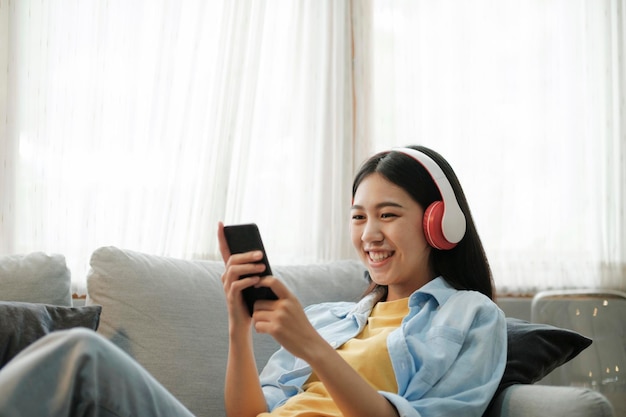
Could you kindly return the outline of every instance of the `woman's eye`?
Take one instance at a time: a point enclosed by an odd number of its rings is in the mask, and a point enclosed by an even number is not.
[[[353,216],[352,214],[352,219],[355,220],[360,220],[364,219],[364,216],[359,214],[354,214]]]
[[[394,213],[384,213],[380,216],[383,218],[389,218],[396,217],[398,216]]]

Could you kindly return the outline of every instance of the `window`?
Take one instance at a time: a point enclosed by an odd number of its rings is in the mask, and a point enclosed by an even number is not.
[[[373,151],[417,142],[436,149],[450,161],[462,181],[495,273],[497,287],[504,292],[530,292],[540,288],[598,286],[623,289],[626,256],[624,211],[625,155],[624,9],[620,1],[530,1],[357,1],[273,2],[137,0],[63,3],[22,1],[0,3],[0,64],[10,70],[0,76],[0,110],[6,110],[6,123],[0,124],[0,253],[43,251],[65,254],[79,287],[87,272],[89,255],[99,246],[114,245],[144,252],[187,258],[218,258],[215,235],[217,221],[259,223],[272,263],[313,262],[354,256],[348,236],[350,181],[360,162]]]
[[[623,2],[476,0],[466,2],[406,0],[393,2],[374,0],[372,28],[373,55],[372,132],[377,149],[417,142],[433,148],[445,155],[460,177],[493,268],[497,286],[501,292],[529,292],[548,287],[624,287],[626,279],[625,169],[626,153],[626,84],[624,11]]]

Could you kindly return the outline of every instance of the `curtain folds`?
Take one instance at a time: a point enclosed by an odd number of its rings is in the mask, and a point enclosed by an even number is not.
[[[0,252],[48,251],[65,254],[77,283],[85,278],[90,253],[99,246],[115,245],[146,252],[186,258],[217,258],[216,222],[259,222],[272,262],[301,262],[351,256],[346,222],[350,189],[352,134],[352,83],[349,3],[329,1],[193,1],[146,1],[42,2],[25,1],[2,3],[2,18],[9,23],[9,50],[1,56],[8,61],[9,72],[1,85],[8,88],[8,123],[3,123],[2,222]]]
[[[527,293],[540,289],[591,286],[626,289],[626,75],[626,13],[622,0],[473,0],[469,2],[410,0],[255,0],[158,0],[69,2],[24,0],[0,2],[0,68],[0,131],[0,253],[43,251],[65,254],[78,286],[84,281],[91,251],[106,244],[173,257],[217,259],[216,223],[258,222],[272,263],[299,263],[354,257],[348,230],[351,180],[361,162],[374,151],[419,142],[444,154],[460,177],[493,267],[499,292]]]
[[[624,221],[626,144],[625,118],[626,82],[623,2],[614,0],[542,1],[503,1],[479,0],[460,2],[398,1],[394,2],[374,1],[375,50],[374,73],[375,94],[374,129],[378,149],[417,141],[445,154],[462,181],[501,293],[528,293],[547,288],[594,287],[623,288],[626,284],[626,225]]]

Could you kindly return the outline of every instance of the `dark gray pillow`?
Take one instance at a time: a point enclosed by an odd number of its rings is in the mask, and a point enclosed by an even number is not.
[[[40,338],[53,331],[81,327],[89,328],[95,331],[99,323],[102,307],[97,305],[78,307],[71,307],[21,302],[0,302],[0,369],[23,349]]]
[[[499,388],[503,389],[516,383],[531,384],[538,381],[547,375],[553,370],[574,358],[582,351],[592,344],[592,340],[574,331],[553,326],[547,324],[531,323],[515,318],[507,318],[507,332],[508,338],[507,361],[505,372]]]
[[[504,374],[487,410],[483,415],[489,415],[490,410],[499,394],[508,387],[515,384],[533,384],[549,374],[553,370],[571,360],[592,344],[592,340],[574,331],[553,326],[547,324],[531,323],[520,319],[507,317],[507,360]]]

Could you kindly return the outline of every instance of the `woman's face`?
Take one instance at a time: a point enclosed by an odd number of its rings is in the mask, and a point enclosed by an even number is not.
[[[380,285],[387,285],[389,290],[387,299],[391,301],[397,299],[407,297],[416,290],[434,278],[434,273],[429,263],[429,256],[431,249],[424,236],[422,225],[423,209],[405,190],[389,181],[376,172],[365,178],[357,188],[351,211],[351,235],[353,244],[361,259],[367,267],[373,281]]]

